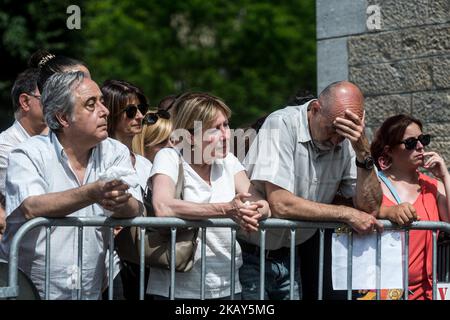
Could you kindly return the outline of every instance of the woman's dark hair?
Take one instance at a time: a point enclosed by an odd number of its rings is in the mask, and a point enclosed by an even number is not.
[[[391,148],[399,144],[402,140],[404,134],[408,126],[413,123],[417,124],[422,131],[422,125],[421,121],[411,116],[403,114],[399,114],[388,118],[384,121],[380,127],[376,132],[370,148],[372,156],[379,170],[381,169],[378,163],[378,159],[383,155],[385,147],[387,146]]]
[[[41,94],[42,93],[44,85],[47,79],[54,74],[60,72],[64,72],[68,68],[81,65],[87,68],[86,64],[82,61],[60,55],[55,55],[45,50],[39,50],[30,57],[28,63],[29,67],[35,68],[39,68],[39,77],[37,83],[38,88]]]
[[[104,100],[104,105],[109,109],[110,113],[108,119],[108,133],[110,137],[114,137],[114,132],[116,128],[119,116],[120,116],[122,111],[126,108],[128,103],[130,99],[136,98],[139,100],[139,104],[143,104],[148,105],[146,97],[141,89],[125,81],[119,80],[106,80],[103,84],[101,88]]]
[[[316,99],[316,96],[311,93],[310,91],[306,90],[298,90],[295,96],[290,98],[288,101],[287,106],[293,106],[305,104],[307,102],[311,100]],[[269,114],[267,114],[259,118],[252,124],[249,126],[252,128],[258,133],[260,129],[264,123]]]
[[[296,93],[294,97],[291,97],[288,101],[287,105],[290,106],[297,105],[301,105],[309,101],[317,98],[313,93],[308,90],[303,89],[299,89]]]
[[[169,95],[161,99],[157,106],[157,109],[160,110],[164,110],[169,111],[171,108],[174,102],[177,98],[179,96],[175,95]]]

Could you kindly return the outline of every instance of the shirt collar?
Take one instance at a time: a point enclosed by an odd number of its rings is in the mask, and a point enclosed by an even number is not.
[[[64,150],[64,148],[59,141],[59,140],[56,134],[53,130],[50,130],[49,134],[49,138],[52,144],[55,149],[59,161],[63,160],[67,160],[68,158]],[[91,149],[91,153],[90,157],[95,159],[95,156],[98,154],[101,143],[99,143]]]
[[[308,114],[308,109],[309,105],[314,99],[309,101],[304,104],[299,106],[300,118],[298,129],[298,142],[305,143],[312,140],[309,129]]]
[[[64,151],[64,149],[60,142],[59,141],[56,134],[53,130],[50,130],[49,137],[51,143],[55,149],[56,153],[58,157],[58,160],[67,159],[67,157]]]
[[[15,120],[14,124],[13,125],[18,131],[26,137],[28,138],[32,137],[29,134],[23,127],[18,120]]]
[[[311,136],[309,128],[308,115],[309,104],[316,99],[312,99],[304,104],[299,106],[300,115],[300,119],[298,129],[298,143],[305,143],[310,142],[315,150],[317,156],[341,149],[344,142],[342,142],[337,145],[329,151],[324,151],[319,149],[315,146]]]

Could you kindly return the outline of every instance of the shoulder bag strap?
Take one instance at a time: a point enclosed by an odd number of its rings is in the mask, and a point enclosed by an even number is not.
[[[178,176],[176,185],[175,198],[178,199],[183,199],[184,179],[184,173],[183,162],[181,153],[178,153],[179,157],[179,165]]]
[[[383,181],[386,186],[390,191],[392,195],[398,204],[402,203],[401,202],[401,200],[396,190],[389,179],[386,176],[382,171],[377,171],[377,174],[379,178]]]

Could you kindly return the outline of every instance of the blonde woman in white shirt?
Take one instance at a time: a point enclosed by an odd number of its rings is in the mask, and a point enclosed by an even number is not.
[[[156,216],[167,217],[179,217],[185,219],[232,218],[245,230],[250,232],[258,230],[258,221],[271,215],[268,204],[252,186],[243,167],[235,156],[229,152],[230,131],[228,121],[231,115],[231,110],[221,99],[205,93],[187,93],[177,98],[172,108],[174,131],[173,138],[175,142],[179,141],[178,137],[183,136],[183,143],[179,142],[175,148],[164,148],[156,154],[151,174],[153,190],[153,204]],[[231,252],[231,233],[229,228],[206,228],[206,256],[205,299],[225,299],[230,298],[231,279],[230,274]],[[188,272],[176,274],[175,299],[200,299],[201,260],[201,240],[199,236],[193,269]],[[151,267],[147,292],[156,298],[167,299],[170,289],[170,271]],[[181,155],[184,174],[183,200],[174,198],[176,181],[178,176],[180,154]],[[236,271],[242,264],[241,249],[236,241]],[[235,280],[235,298],[239,299],[241,288],[237,274]],[[202,134],[202,139],[194,138],[194,124],[202,126],[201,132],[197,127],[195,131]]]

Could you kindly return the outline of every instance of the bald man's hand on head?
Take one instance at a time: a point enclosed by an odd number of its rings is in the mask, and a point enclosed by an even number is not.
[[[344,113],[344,117],[338,117],[334,120],[333,124],[336,129],[337,133],[346,138],[349,139],[358,158],[363,158],[370,153],[370,149],[368,141],[364,133],[364,113],[361,120],[356,114],[351,111],[347,109]]]
[[[365,124],[364,123],[365,118],[364,105],[364,98],[360,89],[352,83],[347,81],[343,81],[332,86],[326,96],[324,97],[330,107],[329,114],[336,132],[343,137],[349,139],[359,160],[365,158],[370,152],[370,147],[364,133]]]

